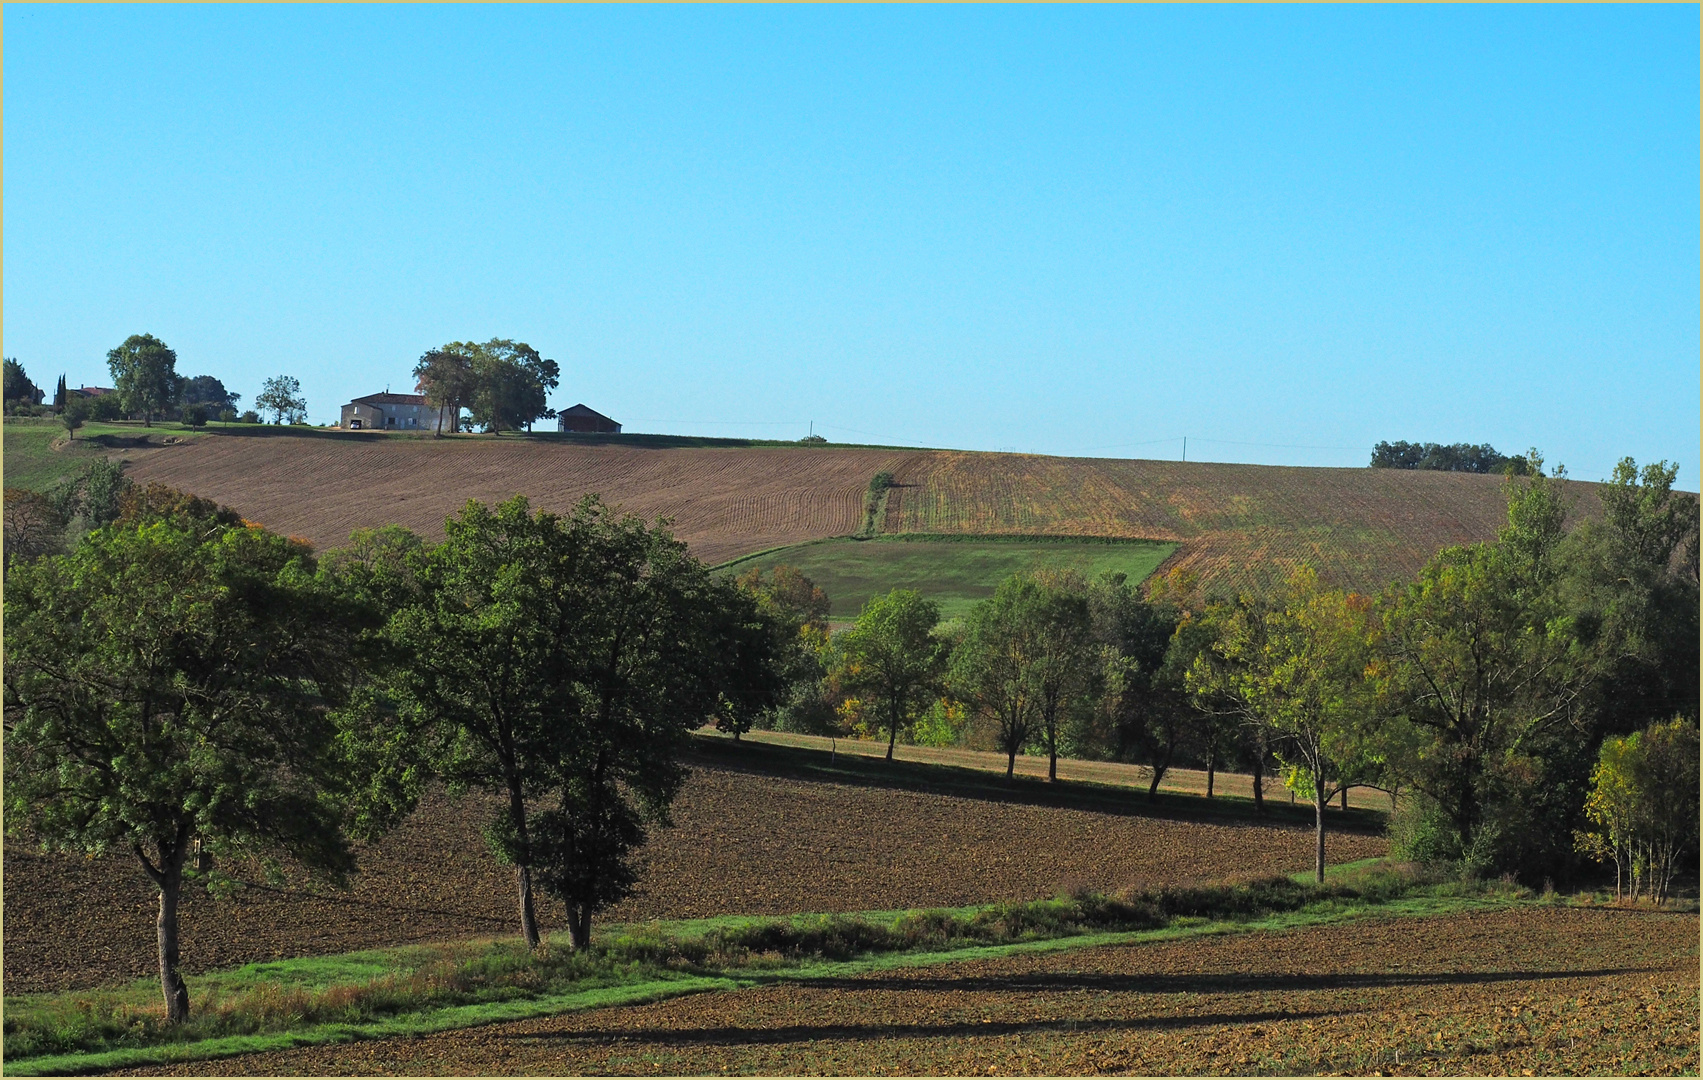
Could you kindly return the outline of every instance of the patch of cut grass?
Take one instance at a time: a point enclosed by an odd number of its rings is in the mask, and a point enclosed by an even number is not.
[[[1146,579],[1178,546],[1169,542],[1062,537],[952,537],[897,534],[864,539],[836,538],[770,550],[729,562],[721,568],[738,573],[757,565],[766,571],[778,564],[794,565],[828,593],[831,618],[855,618],[867,600],[896,588],[914,588],[940,605],[943,619],[963,617],[977,603],[992,596],[999,583],[1012,574],[1042,568],[1073,568],[1092,578],[1109,571],[1124,573],[1132,583]]]

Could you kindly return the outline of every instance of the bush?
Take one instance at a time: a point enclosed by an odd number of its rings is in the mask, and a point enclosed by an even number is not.
[[[256,424],[260,423],[260,417],[253,409],[242,412],[239,418],[239,422],[246,424]]]

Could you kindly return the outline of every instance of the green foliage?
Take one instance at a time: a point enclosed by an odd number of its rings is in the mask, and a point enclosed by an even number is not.
[[[286,374],[267,378],[263,383],[261,393],[254,399],[257,410],[273,412],[275,424],[299,424],[306,421],[306,403],[301,391],[299,380]]]
[[[89,414],[91,419],[98,421],[112,421],[122,419],[125,413],[123,402],[118,393],[107,393],[89,399]]]
[[[208,421],[208,410],[206,406],[201,404],[192,404],[184,406],[182,414],[182,422],[187,426],[197,430],[204,427]]]
[[[61,424],[65,427],[71,439],[75,440],[75,432],[83,426],[88,418],[90,410],[87,400],[80,395],[68,398],[61,409],[59,416]]]
[[[228,392],[220,379],[209,375],[199,375],[183,380],[181,393],[181,397],[185,404],[192,405],[198,404],[208,406],[209,415],[218,415],[226,409],[233,408],[242,395]]]
[[[8,406],[19,404],[33,405],[41,401],[44,396],[43,392],[30,380],[21,364],[14,358],[7,357],[3,361],[3,396],[4,403]]]
[[[933,635],[939,620],[939,608],[913,590],[896,589],[886,595],[867,602],[855,625],[837,638],[829,676],[849,693],[872,701],[878,725],[889,733],[888,760],[899,732],[908,727],[940,694],[950,646]]]
[[[1511,475],[1528,475],[1532,469],[1528,456],[1515,455],[1511,457],[1501,454],[1489,445],[1420,443],[1398,442],[1379,442],[1374,449],[1369,465],[1374,468],[1414,469],[1479,473],[1507,473]]]
[[[756,600],[757,611],[772,637],[771,650],[783,688],[779,701],[763,715],[752,715],[749,710],[725,710],[717,716],[718,729],[737,735],[755,725],[792,729],[802,720],[807,731],[813,705],[819,707],[824,693],[823,680],[829,635],[827,620],[830,603],[825,592],[795,567],[783,564],[775,566],[766,578],[761,567],[754,565],[734,579],[736,586]]]
[[[348,684],[356,612],[315,578],[309,552],[294,542],[251,527],[207,502],[156,487],[128,494],[119,521],[85,536],[73,553],[18,566],[7,583],[5,619],[5,806],[13,837],[25,828],[48,849],[93,854],[113,849],[133,851],[161,893],[161,980],[172,1022],[186,1017],[189,1003],[177,970],[176,898],[183,879],[197,874],[190,851],[284,853],[338,881],[353,867],[335,795],[341,783],[328,711]]]
[[[0,501],[3,505],[4,525],[3,548],[5,567],[8,571],[16,563],[60,552],[64,539],[67,522],[65,516],[53,499],[41,493],[24,489],[6,488]]]
[[[115,384],[118,403],[128,413],[141,415],[145,424],[150,424],[154,416],[165,414],[177,402],[180,389],[176,366],[176,353],[163,342],[148,333],[131,336],[107,354],[108,367]]]
[[[1624,736],[1603,741],[1583,810],[1593,829],[1574,832],[1576,847],[1599,861],[1613,861],[1616,867],[1616,896],[1628,893],[1634,898],[1646,892],[1658,903],[1667,899],[1675,873],[1684,864],[1695,866],[1699,810],[1698,727],[1687,719],[1679,718]]]

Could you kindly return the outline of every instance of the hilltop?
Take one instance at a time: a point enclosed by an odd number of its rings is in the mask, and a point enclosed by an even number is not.
[[[1315,468],[1111,459],[639,436],[581,437],[550,434],[431,438],[250,427],[190,435],[163,426],[81,438],[73,453],[123,455],[138,482],[161,482],[227,503],[254,521],[325,547],[340,546],[354,528],[397,523],[433,537],[468,498],[489,502],[524,493],[538,506],[562,511],[587,492],[644,517],[667,516],[697,555],[714,564],[811,541],[874,530],[885,535],[1104,538],[1154,541],[1178,545],[1160,568],[1189,567],[1217,586],[1260,588],[1291,565],[1307,561],[1334,583],[1369,590],[1412,573],[1443,545],[1492,539],[1505,517],[1500,476],[1361,468]],[[7,455],[28,464],[26,484],[53,475],[42,432],[8,430]],[[868,481],[881,471],[895,478],[878,513],[869,515]],[[1578,513],[1595,512],[1595,485],[1580,483]]]

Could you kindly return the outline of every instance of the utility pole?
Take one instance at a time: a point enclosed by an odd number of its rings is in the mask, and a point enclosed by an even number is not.
[[[1187,441],[1186,436],[1183,439],[1182,461],[1186,462],[1186,447]]]

